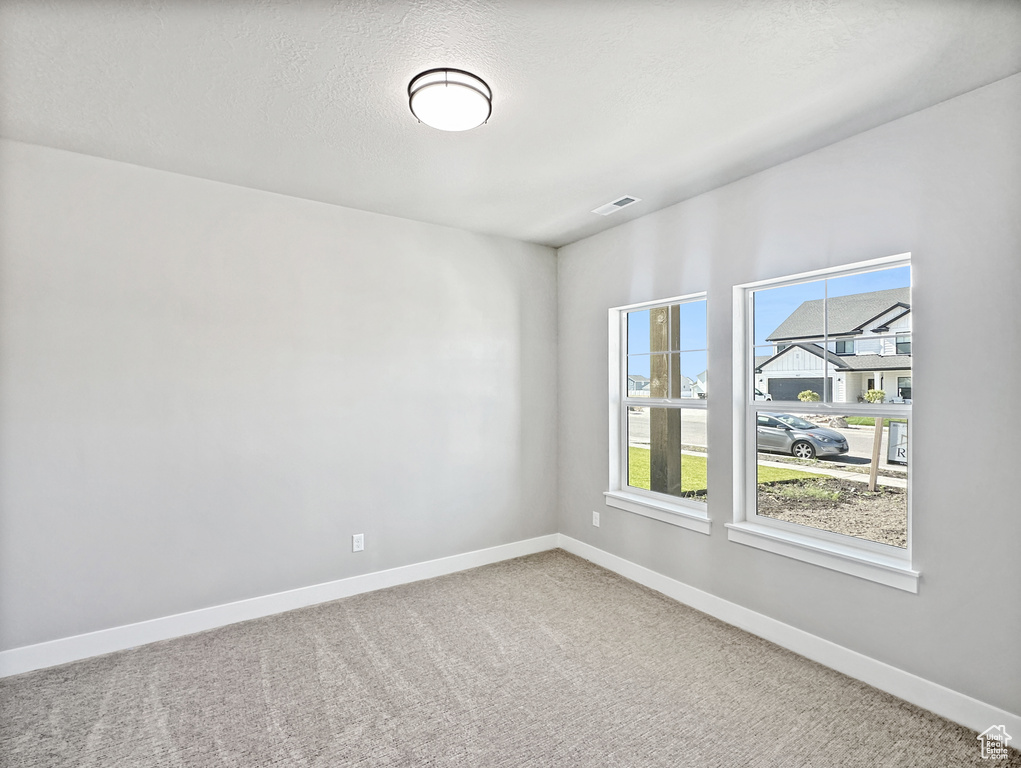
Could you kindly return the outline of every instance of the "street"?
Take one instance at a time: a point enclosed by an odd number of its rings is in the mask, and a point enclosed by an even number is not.
[[[849,426],[835,430],[845,436],[848,442],[849,452],[843,456],[821,459],[828,463],[856,466],[868,466],[871,462],[874,434],[872,427]],[[706,447],[706,410],[685,408],[682,413],[682,430],[681,440],[683,445]],[[629,445],[648,449],[650,441],[650,421],[648,408],[628,412],[629,432]],[[889,471],[906,472],[906,466],[899,464],[892,464],[887,461],[888,437],[888,428],[883,434],[880,457],[880,468]]]

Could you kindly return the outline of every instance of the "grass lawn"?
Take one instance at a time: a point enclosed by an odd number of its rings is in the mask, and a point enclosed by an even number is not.
[[[683,495],[705,496],[707,489],[707,460],[705,456],[694,455],[683,453],[681,457],[681,490]],[[630,485],[637,488],[650,489],[650,449],[629,447],[629,457],[628,476]],[[760,466],[758,470],[758,482],[765,483],[804,479],[819,479],[820,475],[804,471]]]
[[[846,419],[848,425],[865,426],[875,427],[875,417],[848,416]],[[906,419],[887,419],[890,421],[906,422]]]

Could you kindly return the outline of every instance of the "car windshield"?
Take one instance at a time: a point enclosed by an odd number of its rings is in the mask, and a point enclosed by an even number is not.
[[[819,427],[814,424],[805,420],[789,414],[775,414],[774,417],[778,420],[794,428],[803,429],[814,429]]]

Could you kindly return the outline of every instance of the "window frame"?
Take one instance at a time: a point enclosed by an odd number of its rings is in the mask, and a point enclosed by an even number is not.
[[[628,365],[627,313],[679,304],[705,302],[707,332],[706,363],[708,372],[708,308],[707,293],[703,291],[674,297],[616,307],[608,309],[609,465],[608,485],[603,497],[606,505],[708,535],[711,530],[707,503],[638,488],[628,485],[628,432],[627,415],[629,406],[700,410],[705,412],[708,426],[708,398],[629,398],[627,389]]]
[[[757,479],[757,416],[760,411],[777,411],[777,403],[754,400],[754,358],[755,352],[753,296],[759,290],[906,266],[912,267],[912,286],[915,282],[910,252],[887,257],[734,286],[733,408],[734,420],[734,513],[732,521],[725,524],[731,541],[911,592],[917,593],[920,573],[913,568],[912,505],[912,451],[908,454],[907,509],[907,545],[904,549],[758,515],[756,511]],[[870,404],[821,402],[802,403],[784,401],[782,411],[798,415],[819,414],[879,416],[883,418],[906,418],[912,429],[911,405],[907,403]]]

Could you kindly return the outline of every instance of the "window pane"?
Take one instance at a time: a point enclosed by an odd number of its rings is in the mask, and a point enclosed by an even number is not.
[[[707,395],[708,382],[707,365],[707,354],[704,350],[696,352],[685,352],[680,354],[680,375],[682,383],[682,393],[680,397],[705,399]]]
[[[650,397],[650,376],[651,372],[650,355],[629,355],[627,361],[627,397]]]
[[[707,498],[706,418],[706,410],[631,406],[627,413],[628,436],[627,478],[629,486],[679,497],[687,497],[702,501]]]
[[[649,310],[627,312],[627,330],[628,346],[627,353],[632,354],[650,353],[649,340]]]
[[[897,335],[873,335],[861,340],[858,346],[858,353],[848,361],[854,368],[844,374],[847,383],[846,396],[841,399],[835,399],[835,402],[886,402],[903,403],[906,398],[898,392],[898,379],[911,376],[912,362],[911,354],[897,354]]]
[[[825,372],[823,378],[823,388],[819,393],[824,402],[839,402],[846,394],[846,378],[844,374],[848,367],[847,360],[836,354],[836,343],[829,339],[825,346],[827,351],[824,362]]]
[[[680,305],[675,304],[670,306],[670,350],[675,351],[680,349]]]
[[[680,350],[685,351],[707,349],[706,318],[706,301],[691,302],[680,305],[679,311],[680,329]]]
[[[775,350],[773,346],[760,346],[754,348],[753,371],[753,400],[771,400],[772,396],[769,392],[769,377],[761,368],[770,360],[774,357]]]
[[[909,345],[899,347],[898,342],[910,328],[910,267],[874,271],[827,280],[827,329],[830,337],[853,333],[857,339],[852,348],[842,352],[838,344],[833,348],[837,355],[847,355],[841,360],[831,360],[833,389],[830,402],[862,402],[880,395],[867,395],[869,389],[882,390],[885,402],[900,401],[896,392],[896,377],[910,371]],[[875,382],[873,387],[866,386],[870,378]]]
[[[781,351],[779,355],[773,353],[775,348],[771,346],[756,347],[754,351],[755,357],[754,388],[759,390],[762,395],[755,395],[756,400],[766,399],[765,394],[773,401],[797,401],[805,399],[822,399],[824,394],[824,381],[827,371],[822,348],[817,345],[791,345]]]
[[[797,401],[799,393],[811,391],[823,398],[826,372],[825,352],[821,345],[823,341],[823,304],[825,281],[819,280],[806,283],[756,291],[753,295],[753,315],[755,346],[754,387],[763,394],[754,396],[762,400],[767,393],[773,401]]]
[[[649,310],[649,337],[648,344],[651,352],[667,352],[670,348],[670,307],[657,307]]]
[[[653,354],[649,356],[650,362],[650,381],[649,385],[650,397],[664,399],[669,396],[669,374],[668,365],[669,363],[667,354]]]
[[[681,415],[678,409],[646,407],[630,407],[628,411],[628,484],[634,487],[675,496],[681,496]]]
[[[627,410],[628,442],[627,469],[627,485],[634,487],[649,490],[650,418],[651,409],[647,407],[629,406]]]
[[[821,339],[823,332],[823,314],[824,280],[755,291],[753,297],[754,342],[757,346],[769,344],[777,345],[808,338]]]
[[[686,408],[681,410],[681,435],[682,439],[681,472],[682,495],[701,501],[707,500],[707,455],[706,422],[707,411],[703,409]]]
[[[898,289],[908,289],[910,285],[910,266],[903,266],[891,269],[874,270],[827,280],[826,292],[829,299],[852,296],[857,296],[853,303],[860,303],[862,298],[878,291],[888,291]],[[843,309],[841,304],[830,304],[829,325],[830,336],[843,334],[839,328],[841,324],[840,320]],[[878,299],[879,309],[885,309],[887,298]],[[904,294],[898,293],[893,295],[897,301]],[[874,296],[868,300],[877,301]]]
[[[755,431],[758,449],[756,511],[759,515],[844,535],[904,548],[907,542],[907,445],[908,425],[906,420],[883,420],[876,486],[869,485],[876,430],[874,417],[850,417],[830,425],[813,423],[797,416],[780,413],[775,420],[759,420]]]

